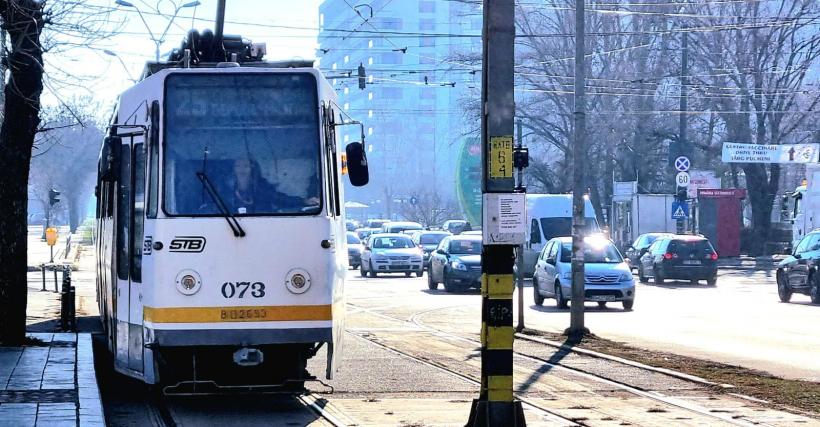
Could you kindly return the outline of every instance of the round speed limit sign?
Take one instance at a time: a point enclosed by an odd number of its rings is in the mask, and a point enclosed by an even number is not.
[[[676,176],[676,182],[679,187],[688,187],[688,186],[690,182],[690,177],[689,173],[685,172],[679,172]]]

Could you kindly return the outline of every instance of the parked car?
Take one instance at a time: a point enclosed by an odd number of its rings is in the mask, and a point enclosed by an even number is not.
[[[639,235],[631,245],[627,247],[624,253],[631,269],[637,270],[640,263],[640,259],[646,252],[651,244],[661,237],[670,237],[674,235],[670,233],[662,233],[654,232],[652,233],[646,233]]]
[[[347,236],[348,256],[349,266],[356,270],[361,264],[361,255],[363,251],[364,246],[359,238],[355,232],[347,232]]]
[[[376,233],[369,237],[362,253],[360,271],[362,277],[369,275],[376,278],[379,273],[404,273],[408,278],[414,271],[418,277],[423,277],[422,251],[413,244],[409,236],[396,233]]]
[[[443,223],[441,228],[455,235],[461,234],[462,232],[471,230],[471,225],[468,221],[464,220],[448,220]]]
[[[429,262],[429,258],[432,251],[436,249],[441,241],[446,237],[452,235],[446,231],[416,231],[411,237],[415,245],[423,251],[423,263],[426,269]]]
[[[371,228],[380,229],[381,228],[383,224],[384,224],[391,221],[387,219],[368,219],[366,222],[366,226],[367,228]]]
[[[348,220],[345,221],[347,231],[354,231],[358,228],[360,228],[360,223],[359,225],[358,221],[348,219]]]
[[[657,284],[662,284],[666,279],[689,280],[694,284],[701,280],[705,280],[709,286],[715,286],[717,279],[717,264],[718,254],[708,239],[702,236],[686,235],[674,235],[658,238],[641,258],[638,270],[639,281],[646,283],[651,276]]]
[[[584,237],[585,280],[584,291],[586,301],[596,301],[601,308],[609,302],[620,301],[626,311],[634,307],[635,291],[634,279],[628,265],[612,241],[600,235]],[[572,237],[560,237],[552,239],[545,244],[537,259],[533,280],[534,301],[536,305],[542,305],[545,298],[554,298],[559,308],[566,309],[572,292],[571,267]]]
[[[445,291],[449,292],[473,288],[480,289],[482,240],[480,236],[466,236],[462,234],[457,236],[448,236],[442,239],[435,251],[430,254],[428,265],[428,289],[437,290],[439,282],[443,284]]]
[[[380,229],[368,228],[360,228],[355,230],[356,233],[359,238],[363,242],[372,234],[380,231]]]
[[[386,233],[403,233],[406,231],[423,230],[423,226],[416,222],[394,221],[382,224],[381,232]]]
[[[820,230],[815,230],[805,235],[799,242],[789,256],[778,264],[776,276],[779,297],[782,302],[789,302],[793,293],[809,295],[813,304],[820,304],[820,274],[817,274],[820,269]]]

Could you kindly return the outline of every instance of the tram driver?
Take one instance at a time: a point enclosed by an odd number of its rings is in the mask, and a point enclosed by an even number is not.
[[[292,196],[278,190],[276,185],[270,183],[261,175],[259,164],[254,160],[247,158],[238,158],[233,163],[232,176],[226,180],[227,191],[225,193],[225,201],[231,211],[240,214],[258,214],[282,212],[299,212],[306,208],[319,206],[319,197],[309,195],[307,198]]]

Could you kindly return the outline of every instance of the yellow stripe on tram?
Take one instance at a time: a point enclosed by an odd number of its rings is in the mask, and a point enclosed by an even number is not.
[[[144,321],[156,323],[206,323],[229,322],[259,322],[282,321],[327,321],[332,320],[332,305],[274,306],[248,306],[226,307],[169,307],[165,308],[144,307]]]

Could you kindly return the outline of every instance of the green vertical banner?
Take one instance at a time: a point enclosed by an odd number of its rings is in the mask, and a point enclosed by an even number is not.
[[[481,142],[479,138],[466,138],[463,143],[460,152],[457,163],[456,173],[457,195],[461,209],[464,213],[468,221],[476,228],[481,226],[482,218],[482,210],[481,212],[482,199],[481,182],[482,178],[481,151]]]

